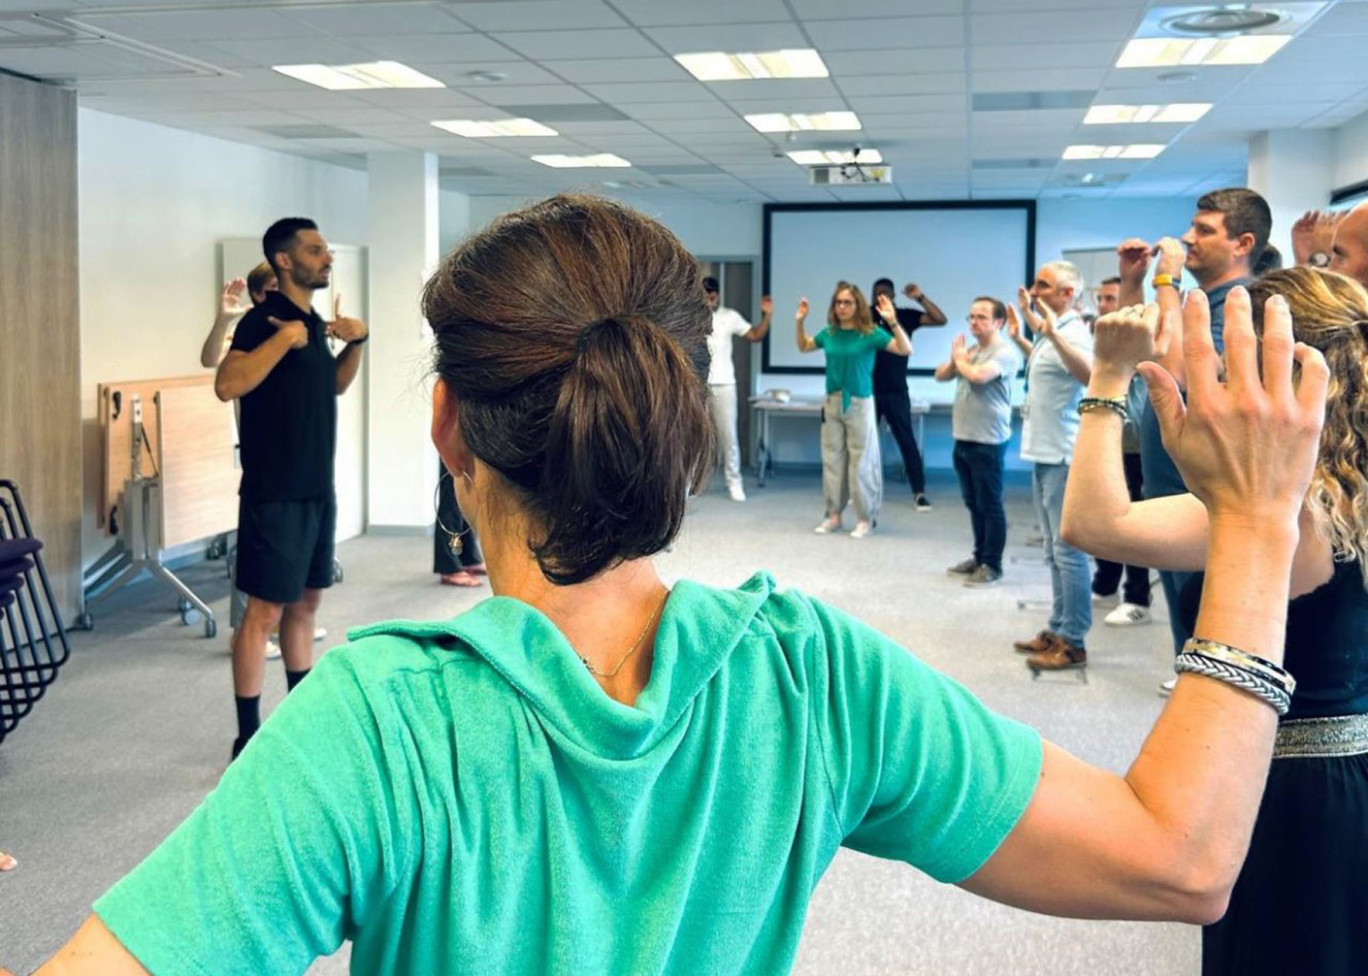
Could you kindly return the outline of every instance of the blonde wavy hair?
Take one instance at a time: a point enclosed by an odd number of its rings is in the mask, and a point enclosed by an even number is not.
[[[838,327],[838,320],[836,316],[836,299],[842,291],[849,291],[855,302],[855,320],[857,330],[864,335],[871,335],[875,329],[871,309],[864,295],[858,287],[846,281],[839,281],[834,289],[829,306],[827,320],[828,326],[834,329]]]
[[[1249,286],[1256,333],[1262,337],[1264,303],[1275,293],[1284,296],[1291,312],[1295,339],[1323,352],[1330,375],[1325,419],[1318,458],[1306,503],[1333,548],[1335,561],[1359,563],[1368,589],[1368,290],[1352,279],[1336,273],[1308,267],[1297,267],[1268,273]]]

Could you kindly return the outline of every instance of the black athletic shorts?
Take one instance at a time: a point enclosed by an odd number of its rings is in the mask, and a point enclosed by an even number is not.
[[[335,495],[299,500],[255,502],[240,497],[237,547],[236,586],[247,594],[275,604],[289,604],[300,600],[305,588],[322,589],[331,586],[334,580],[334,542],[336,515]]]

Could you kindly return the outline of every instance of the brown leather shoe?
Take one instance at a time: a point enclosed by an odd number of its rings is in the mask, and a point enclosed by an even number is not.
[[[1047,652],[1053,649],[1058,641],[1063,640],[1059,636],[1047,630],[1042,630],[1032,639],[1014,642],[1013,647],[1018,653],[1035,654]]]
[[[1031,655],[1026,661],[1026,665],[1034,671],[1055,671],[1086,667],[1087,659],[1086,649],[1056,635],[1056,643],[1051,649]]]

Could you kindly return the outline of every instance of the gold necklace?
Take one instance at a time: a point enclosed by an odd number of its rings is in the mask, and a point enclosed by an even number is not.
[[[641,632],[615,667],[610,671],[601,671],[595,668],[586,657],[580,654],[580,659],[588,671],[597,678],[611,679],[619,673],[625,664],[639,648],[657,615],[661,611],[670,591],[666,589],[659,602],[648,618]]]

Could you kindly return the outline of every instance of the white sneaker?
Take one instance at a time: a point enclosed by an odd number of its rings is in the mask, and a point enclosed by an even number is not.
[[[1176,686],[1177,677],[1174,677],[1160,683],[1158,692],[1161,697],[1168,697],[1173,691]]]
[[[270,660],[279,659],[282,654],[280,646],[275,640],[267,640],[265,654],[265,659]]]
[[[862,539],[870,535],[873,531],[871,523],[860,521],[849,535],[853,539]]]
[[[316,642],[323,640],[327,635],[327,629],[322,627],[317,627],[314,632],[313,637],[313,641]]]
[[[730,499],[736,502],[742,502],[746,501],[746,496],[743,487],[739,483],[728,487]]]
[[[1121,601],[1118,593],[1106,594],[1104,595],[1093,592],[1091,595],[1091,605],[1098,607],[1117,607]]]
[[[839,530],[841,527],[840,519],[832,517],[827,519],[813,530],[818,534],[827,534]]]
[[[1138,625],[1153,622],[1149,607],[1123,602],[1105,616],[1104,622],[1107,626],[1122,627]]]

